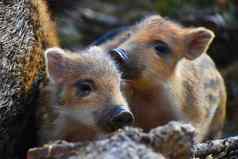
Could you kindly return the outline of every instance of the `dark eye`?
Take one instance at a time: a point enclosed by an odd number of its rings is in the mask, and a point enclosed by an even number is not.
[[[80,80],[75,83],[76,91],[76,95],[82,97],[88,96],[93,90],[93,81],[89,80]]]
[[[162,55],[166,55],[171,52],[170,51],[170,50],[167,44],[163,42],[159,42],[154,45],[154,49],[155,49],[157,54]]]

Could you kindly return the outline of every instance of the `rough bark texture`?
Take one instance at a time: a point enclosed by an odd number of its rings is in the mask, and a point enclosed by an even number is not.
[[[118,132],[113,135],[100,140],[87,143],[70,143],[63,141],[59,141],[37,148],[29,149],[27,159],[82,159],[80,158],[87,159],[125,159],[123,158],[132,159],[238,159],[238,137],[232,137],[224,139],[209,141],[205,143],[195,144],[194,141],[195,133],[193,127],[187,124],[182,124],[178,122],[172,122],[164,126],[156,128],[148,133],[143,133],[140,129],[132,128],[127,128]]]
[[[51,46],[56,46],[58,42],[55,37],[55,33],[50,24],[46,6],[41,0],[0,0],[0,82],[1,80],[0,89],[0,154],[1,158],[22,158],[26,150],[34,141],[34,134],[33,115],[35,106],[33,102],[37,94],[37,86],[39,82],[40,74],[44,74],[43,68],[43,58],[42,53],[45,48]],[[44,75],[40,76],[44,79]]]
[[[232,137],[225,139],[221,140],[217,140],[209,141],[208,142],[195,145],[192,148],[192,153],[194,158],[197,158],[204,159],[208,157],[215,159],[233,159],[231,158],[237,159],[238,157],[238,137]]]
[[[68,143],[63,141],[50,144],[46,145],[43,147],[30,149],[28,153],[28,159],[75,159],[79,158],[88,159],[156,159],[164,159],[165,157],[168,159],[185,159],[191,156],[190,148],[194,143],[194,136],[195,134],[194,129],[191,125],[187,124],[183,124],[176,122],[172,122],[167,125],[160,127],[154,129],[148,133],[143,133],[140,129],[132,128],[127,128],[118,132],[113,135],[100,140],[87,143]]]

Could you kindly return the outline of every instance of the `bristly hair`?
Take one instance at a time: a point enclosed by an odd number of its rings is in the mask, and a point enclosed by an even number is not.
[[[142,18],[137,24],[136,22],[135,28],[143,28],[145,26],[149,24],[149,25],[153,25],[153,23],[157,25],[162,25],[166,24],[175,25],[176,27],[183,28],[183,26],[178,22],[174,20],[172,20],[167,17],[163,17],[158,14],[149,14],[151,15],[147,15]],[[134,29],[136,30],[138,29]]]

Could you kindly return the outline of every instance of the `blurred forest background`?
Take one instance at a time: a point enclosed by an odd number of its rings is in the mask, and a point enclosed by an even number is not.
[[[225,136],[238,135],[238,0],[133,0],[48,0],[49,5],[52,12],[52,17],[56,22],[62,46],[67,49],[76,50],[88,45],[108,32],[116,32],[118,28],[119,28],[131,25],[148,15],[155,14],[159,14],[186,26],[204,26],[214,31],[216,35],[216,38],[208,52],[213,59],[224,76],[227,88],[228,96],[227,118],[226,131]]]

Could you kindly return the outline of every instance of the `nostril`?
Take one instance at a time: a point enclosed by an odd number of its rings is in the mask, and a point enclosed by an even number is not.
[[[135,119],[133,113],[131,112],[130,111],[127,106],[113,106],[112,109],[108,110],[105,110],[101,115],[98,121],[98,123],[103,130],[106,131],[111,132],[123,127],[128,126],[133,124]]]
[[[116,116],[113,118],[112,119],[112,124],[115,125],[115,126],[120,128],[125,126],[130,125],[134,122],[134,118],[131,114],[131,113],[124,112],[124,113],[119,114],[121,115]]]
[[[118,110],[115,110],[115,112],[111,119],[111,123],[114,127],[119,128],[123,128],[121,127],[132,125],[134,121],[134,117],[132,113],[129,111],[125,109],[115,108]]]

